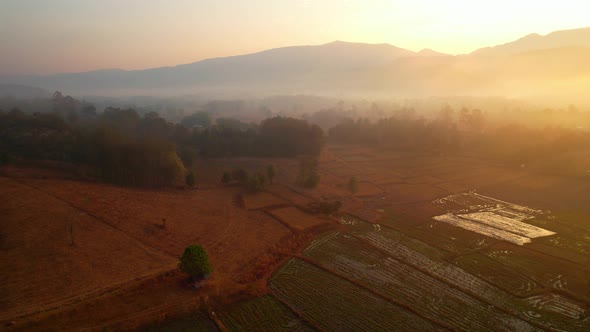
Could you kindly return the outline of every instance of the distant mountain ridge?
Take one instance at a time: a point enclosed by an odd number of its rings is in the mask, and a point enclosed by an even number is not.
[[[485,95],[504,94],[518,95],[540,93],[544,91],[566,93],[570,90],[570,80],[576,80],[576,84],[590,80],[590,66],[586,59],[590,59],[590,28],[560,31],[543,36],[532,34],[509,43],[479,50],[467,55],[452,56],[427,49],[415,52],[387,44],[368,44],[337,41],[323,45],[283,47],[250,54],[209,59],[182,65],[130,71],[114,69],[78,73],[37,76],[32,75],[0,78],[0,82],[40,87],[49,91],[60,90],[70,94],[119,95],[123,94],[148,95],[165,93],[176,95],[197,93],[214,96],[243,94],[247,95],[306,94],[373,96]]]
[[[577,46],[586,47],[590,47],[590,28],[582,28],[580,29],[556,31],[544,36],[535,33],[531,34],[512,42],[492,47],[488,47],[477,50],[471,53],[471,55],[484,55],[489,56],[510,55],[539,50]]]
[[[48,91],[40,88],[23,85],[11,84],[4,84],[0,83],[0,97],[27,98],[42,98],[50,96],[52,94]]]

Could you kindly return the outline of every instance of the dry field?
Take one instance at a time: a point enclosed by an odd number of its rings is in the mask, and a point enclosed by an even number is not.
[[[470,157],[434,156],[407,152],[375,151],[370,149],[329,146],[320,163],[322,182],[314,194],[318,197],[335,197],[343,201],[342,230],[316,239],[303,253],[303,260],[292,260],[276,273],[270,284],[273,295],[314,325],[324,329],[335,329],[343,322],[356,325],[368,316],[350,312],[348,307],[335,304],[343,302],[381,314],[377,319],[386,325],[401,316],[400,307],[439,327],[453,330],[530,331],[550,330],[585,331],[590,330],[590,255],[590,225],[584,217],[589,215],[590,182],[579,179],[562,178],[536,174],[520,168],[496,164]],[[352,195],[344,185],[351,176],[384,190],[365,195]],[[326,283],[343,289],[337,292],[316,293],[318,286]],[[353,301],[342,293],[357,293]],[[448,196],[460,198],[455,200],[440,200]],[[347,316],[337,316],[334,312],[346,312]],[[439,221],[432,217],[449,215]],[[397,329],[405,323],[398,321]]]
[[[306,249],[273,274],[264,297],[221,310],[220,319],[232,329],[252,329],[251,321],[260,322],[261,329],[386,330],[426,330],[539,331],[543,330],[590,331],[590,227],[589,180],[538,175],[528,170],[465,156],[445,156],[405,151],[380,151],[358,147],[328,145],[319,160],[320,185],[314,189],[296,188],[297,160],[240,159],[199,161],[196,166],[199,189],[158,191],[124,189],[105,185],[50,179],[2,178],[0,210],[12,220],[0,235],[3,277],[1,312],[6,317],[82,300],[80,294],[90,294],[72,311],[54,314],[34,327],[63,320],[86,326],[94,319],[96,329],[120,325],[96,324],[142,313],[160,314],[168,308],[186,308],[199,302],[198,296],[219,295],[237,285],[247,266],[279,242],[302,230],[309,230],[329,220],[309,215],[296,208],[315,200],[340,200],[343,204],[339,226],[312,241]],[[186,244],[200,242],[207,249],[217,272],[203,292],[188,293],[178,283],[178,272],[146,285],[135,278],[171,271]],[[261,193],[245,196],[238,185],[218,185],[222,171],[242,167],[250,172],[262,170],[272,161],[277,170],[276,182]],[[354,196],[346,187],[351,176],[358,178],[361,190]],[[132,283],[134,287],[102,297],[92,295]],[[74,246],[69,245],[68,225],[73,224]],[[33,295],[33,301],[24,301],[18,292]],[[103,256],[118,263],[107,266],[100,260]],[[62,269],[45,271],[57,262]],[[20,257],[31,257],[23,262],[17,262]]]
[[[248,210],[259,210],[265,208],[280,206],[284,206],[289,204],[289,202],[277,196],[267,192],[260,192],[256,193],[246,193],[241,195],[242,202],[244,207]]]
[[[26,330],[54,326],[80,327],[99,326],[123,319],[138,317],[139,321],[153,319],[150,315],[140,315],[156,308],[165,313],[191,300],[195,294],[177,283],[184,278],[176,272],[177,259],[188,244],[198,243],[203,245],[209,254],[215,273],[210,282],[213,293],[219,294],[232,291],[251,261],[264,254],[283,239],[292,235],[288,228],[261,211],[247,211],[235,205],[235,198],[242,190],[237,187],[220,187],[209,190],[163,190],[157,191],[122,188],[108,185],[57,179],[38,179],[19,174],[16,178],[0,177],[0,213],[3,225],[0,235],[0,319],[2,323],[13,321]],[[169,282],[152,284],[148,287],[138,287],[141,283],[169,273],[174,274]],[[128,291],[133,298],[120,297]],[[92,315],[86,315],[90,309],[95,310]]]
[[[9,320],[59,307],[98,294],[123,283],[159,272],[173,269],[176,263],[175,257],[152,248],[83,211],[73,207],[69,204],[48,194],[7,178],[0,177],[0,215],[2,215],[2,246],[0,252],[1,271],[0,292],[0,321]],[[73,234],[73,246],[70,240]],[[68,231],[72,227],[72,234]]]
[[[313,216],[303,212],[297,208],[293,207],[285,207],[276,209],[268,210],[268,213],[275,217],[288,227],[297,231],[303,231],[309,228],[327,223],[330,221],[319,217]]]

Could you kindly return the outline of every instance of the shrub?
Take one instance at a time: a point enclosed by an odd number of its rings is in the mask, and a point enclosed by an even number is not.
[[[181,271],[189,275],[191,279],[206,278],[212,271],[212,267],[209,261],[208,256],[205,250],[199,245],[191,245],[186,248],[184,252],[180,258],[180,262],[178,266]]]
[[[262,173],[258,172],[249,177],[246,184],[248,189],[252,192],[258,192],[264,189],[264,187],[266,183],[266,179]]]
[[[186,176],[185,181],[186,185],[190,187],[194,187],[196,180],[196,178],[194,172],[190,171]]]

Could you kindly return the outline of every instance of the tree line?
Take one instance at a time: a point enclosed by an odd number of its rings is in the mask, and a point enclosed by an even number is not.
[[[567,128],[556,126],[549,126],[542,128],[527,125],[526,121],[518,123],[501,123],[489,121],[483,111],[464,108],[457,112],[447,107],[431,118],[417,117],[394,116],[374,121],[363,119],[345,121],[329,129],[328,140],[335,143],[364,145],[372,147],[400,149],[444,155],[453,154],[463,154],[470,155],[553,174],[576,175],[587,175],[590,168],[590,132],[582,128]]]
[[[321,129],[302,120],[285,117],[276,117],[265,120],[258,125],[245,124],[233,119],[220,119],[214,124],[203,114],[192,115],[180,123],[170,123],[154,112],[141,115],[134,110],[108,107],[102,112],[97,112],[93,106],[79,102],[71,97],[55,93],[49,104],[52,109],[47,112],[26,113],[18,109],[13,109],[7,112],[0,110],[0,163],[16,158],[63,161],[88,166],[96,177],[107,182],[123,185],[152,187],[178,184],[186,178],[186,167],[190,167],[195,158],[206,157],[254,156],[261,157],[294,157],[300,155],[319,155],[324,143],[324,135]]]

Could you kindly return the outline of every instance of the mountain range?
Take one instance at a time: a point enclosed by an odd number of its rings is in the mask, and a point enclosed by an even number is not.
[[[480,95],[535,96],[550,93],[556,96],[581,96],[590,78],[590,28],[554,32],[544,36],[532,34],[506,44],[480,49],[465,55],[447,55],[428,49],[415,52],[387,44],[368,44],[337,41],[323,45],[285,47],[244,55],[209,59],[183,65],[131,71],[117,69],[41,76],[36,75],[0,77],[0,83],[15,85],[33,86],[52,91],[57,90],[76,95],[127,95],[165,94],[172,95],[188,94],[233,95],[307,94],[370,96],[398,96],[405,97],[443,95]]]

